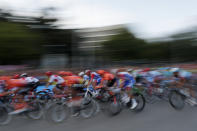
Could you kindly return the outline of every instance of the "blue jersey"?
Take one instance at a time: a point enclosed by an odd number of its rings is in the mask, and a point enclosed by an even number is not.
[[[97,85],[101,82],[102,78],[101,77],[98,73],[94,72],[92,72],[91,75],[91,79],[94,81],[96,81]]]
[[[132,88],[134,86],[135,82],[135,80],[133,76],[127,72],[119,72],[118,74],[119,78],[123,80],[124,84],[123,82],[123,88],[130,87],[128,88]]]

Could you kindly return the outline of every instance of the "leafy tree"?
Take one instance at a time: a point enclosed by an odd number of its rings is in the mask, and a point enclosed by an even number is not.
[[[0,63],[3,64],[11,63],[12,64],[16,64],[21,62],[24,60],[34,59],[39,57],[41,53],[41,46],[39,43],[39,37],[36,33],[31,31],[25,26],[18,23],[15,23],[3,21],[4,22],[0,22]]]
[[[111,37],[111,39],[103,43],[102,42],[103,48],[99,51],[103,53],[101,53],[110,58],[113,60],[123,60],[134,59],[138,59],[139,57],[140,52],[142,47],[146,45],[145,41],[137,38],[131,33],[126,29],[122,29],[119,33],[118,35],[115,35]]]

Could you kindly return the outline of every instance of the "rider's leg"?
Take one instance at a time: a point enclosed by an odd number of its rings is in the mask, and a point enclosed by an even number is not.
[[[136,108],[136,107],[138,104],[136,100],[133,95],[133,91],[132,88],[134,87],[134,83],[132,79],[131,79],[126,86],[126,90],[131,99],[132,103],[132,106],[129,108],[132,109]]]
[[[129,90],[127,91],[129,96],[130,96],[132,103],[131,107],[130,108],[130,109],[134,109],[137,105],[137,101],[136,100],[132,94],[134,94],[132,92],[132,88],[126,90]]]

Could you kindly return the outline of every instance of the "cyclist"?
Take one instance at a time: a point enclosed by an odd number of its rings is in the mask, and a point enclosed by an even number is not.
[[[116,80],[115,76],[111,73],[108,72],[104,70],[98,70],[97,72],[102,78],[101,83],[99,85],[103,87],[112,87],[114,84]]]
[[[28,91],[35,89],[39,84],[39,80],[36,78],[32,76],[28,76],[28,74],[26,73],[24,73],[20,75],[20,78],[24,80],[25,80],[26,84],[26,88],[25,86],[27,92]]]
[[[93,85],[91,86],[95,87],[100,84],[102,78],[101,77],[98,73],[94,72],[89,71],[91,70],[86,70],[85,73],[89,78],[90,79],[87,85],[88,86]]]
[[[86,72],[81,71],[83,72],[78,73],[78,77],[79,75],[82,79],[83,77],[84,83],[84,85],[88,85],[88,83],[90,79],[90,77],[89,76],[84,73]]]
[[[190,95],[193,97],[195,97],[195,93],[194,92],[190,86],[188,86],[186,79],[188,79],[189,78],[191,74],[187,73],[183,73],[183,71],[181,75],[181,69],[177,68],[171,68],[173,69],[169,69],[171,70],[169,71],[173,73],[172,80],[173,80],[172,85],[173,83],[176,87],[180,88],[184,87],[189,89]]]
[[[185,79],[184,78],[180,76],[179,71],[180,73],[180,69],[178,68],[172,68],[169,70],[172,74],[171,80],[173,80],[173,84],[176,84],[176,86],[181,87],[182,87],[185,81]]]
[[[49,71],[45,73],[48,78],[48,81],[46,85],[46,89],[47,89],[49,85],[55,85],[55,87],[53,89],[54,94],[62,94],[63,92],[61,91],[65,91],[65,80],[60,76],[54,74],[50,71]]]
[[[24,94],[28,93],[27,92],[25,86],[26,88],[27,83],[24,79],[20,78],[20,75],[18,74],[17,73],[14,77],[6,82],[6,87],[5,87],[7,91],[5,93],[4,91],[4,96],[12,94],[15,94],[14,97],[15,100],[13,104],[14,108],[14,111],[12,112],[9,113],[11,114],[15,114],[25,111],[29,108],[28,104],[25,102],[24,98]]]
[[[120,88],[124,91],[125,91],[127,95],[128,95],[132,102],[132,107],[131,105],[130,109],[134,109],[138,104],[135,98],[133,97],[132,92],[132,88],[134,87],[135,81],[134,77],[130,74],[127,72],[119,72],[119,70],[116,74],[117,78],[116,86]]]

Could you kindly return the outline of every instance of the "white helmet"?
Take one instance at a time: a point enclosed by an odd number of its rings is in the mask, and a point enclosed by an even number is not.
[[[87,71],[86,69],[84,73],[87,74],[89,72],[91,72],[91,70],[87,69]]]
[[[132,72],[133,70],[134,69],[130,68],[126,71],[128,72]]]
[[[85,73],[84,72],[80,72],[78,75],[82,77]]]

